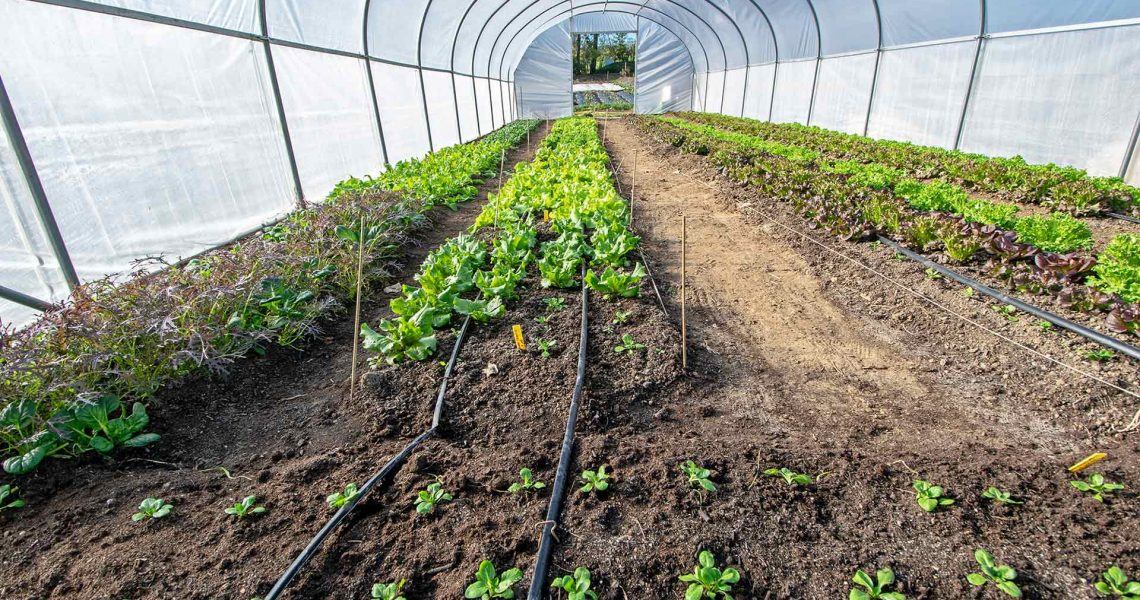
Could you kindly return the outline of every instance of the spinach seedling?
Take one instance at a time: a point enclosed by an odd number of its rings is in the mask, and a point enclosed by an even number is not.
[[[1053,323],[1043,320],[1038,322],[1035,326],[1044,332],[1050,332],[1055,330]]]
[[[326,501],[330,509],[336,510],[342,507],[357,498],[360,493],[358,487],[355,483],[351,483],[346,486],[344,491],[335,493],[328,496]]]
[[[1024,502],[1015,500],[1009,492],[1005,492],[994,486],[990,486],[982,493],[982,497],[993,500],[996,503],[1008,505],[1017,505],[1024,504]]]
[[[784,467],[779,469],[773,468],[765,470],[764,474],[777,477],[782,477],[788,485],[810,485],[813,481],[812,476],[805,474],[796,472],[790,469]]]
[[[551,340],[537,339],[535,343],[537,348],[539,351],[542,358],[546,359],[551,357],[550,349],[556,344],[556,340]]]
[[[1099,349],[1092,351],[1088,351],[1083,354],[1083,357],[1087,360],[1098,362],[1106,362],[1112,359],[1115,355],[1112,350],[1104,349]]]
[[[453,500],[453,495],[443,490],[441,482],[436,482],[427,486],[427,488],[418,492],[415,502],[415,509],[418,514],[427,514],[433,512],[437,505]]]
[[[874,581],[863,569],[858,569],[853,577],[853,582],[866,589],[850,589],[849,600],[872,600],[876,599],[887,600],[905,600],[903,593],[886,591],[885,588],[895,583],[895,577],[893,571],[888,568],[877,570]]]
[[[914,480],[913,487],[916,491],[916,501],[923,510],[927,512],[934,512],[939,506],[948,506],[953,504],[955,500],[945,495],[945,491],[943,487],[935,485],[923,480]]]
[[[936,280],[944,278],[941,273],[935,269],[931,268],[927,268],[925,272],[927,278],[931,280]]]
[[[390,583],[374,583],[371,589],[371,598],[374,600],[406,600],[406,598],[400,594],[402,588],[405,584],[406,580],[402,579],[398,582]]]
[[[567,592],[568,600],[597,600],[597,595],[594,591],[590,590],[591,582],[591,575],[589,570],[583,567],[577,567],[572,575],[567,575],[555,578],[552,583],[551,588]]]
[[[1111,493],[1125,488],[1125,485],[1107,482],[1102,474],[1095,473],[1090,475],[1086,481],[1075,480],[1070,482],[1073,487],[1083,492],[1091,493],[1096,501],[1100,502],[1104,501],[1104,494]]]
[[[710,492],[715,492],[717,489],[716,485],[711,482],[709,478],[711,473],[709,469],[702,468],[695,464],[691,459],[680,465],[681,471],[687,476],[689,485],[693,487],[699,487]]]
[[[545,306],[548,312],[557,312],[565,309],[566,305],[566,299],[559,297],[553,297],[544,299]]]
[[[976,293],[974,289],[970,287],[965,287],[960,293],[963,297],[968,299],[974,297]]]
[[[693,573],[679,576],[680,581],[690,583],[685,594],[685,600],[699,600],[704,597],[715,599],[721,596],[727,600],[732,600],[731,591],[731,586],[739,581],[740,575],[736,569],[727,568],[722,571],[715,567],[715,560],[713,554],[707,551],[700,551],[698,558],[699,565],[695,566]]]
[[[974,557],[981,568],[981,572],[967,574],[967,579],[971,585],[978,587],[983,586],[987,583],[993,583],[1002,591],[1011,597],[1018,598],[1022,596],[1021,590],[1014,582],[1017,576],[1016,571],[1007,565],[996,565],[993,556],[983,549],[977,549]]]
[[[615,312],[615,316],[611,323],[615,324],[625,324],[628,320],[633,311],[623,311],[619,310]]]
[[[517,568],[512,568],[498,575],[492,561],[484,560],[480,564],[476,574],[476,580],[467,587],[464,593],[466,599],[490,600],[496,598],[513,599],[515,595],[512,587],[524,577],[522,571]]]
[[[547,324],[549,319],[549,315],[540,315],[534,317],[534,321],[539,324]]]
[[[156,519],[165,517],[172,511],[173,507],[170,503],[165,503],[162,499],[147,497],[139,506],[139,511],[132,515],[132,520],[136,522],[146,519]]]
[[[0,485],[0,511],[12,509],[21,508],[25,506],[25,501],[21,499],[17,498],[18,487],[14,487],[9,484]],[[12,498],[11,501],[7,499]]]
[[[257,497],[254,494],[246,497],[241,501],[225,509],[226,514],[234,515],[239,518],[243,518],[249,515],[263,514],[266,510],[265,506],[256,506]]]
[[[1100,580],[1095,584],[1095,588],[1101,595],[1122,597],[1125,600],[1140,600],[1140,581],[1130,581],[1125,572],[1119,566],[1113,566],[1103,573]]]
[[[546,487],[545,483],[534,478],[532,471],[528,468],[522,468],[520,471],[521,482],[516,482],[511,484],[508,489],[508,493],[515,494],[525,491],[536,491]]]
[[[618,353],[627,352],[631,352],[646,348],[646,345],[636,342],[630,334],[623,334],[622,339],[622,344],[614,348],[614,352]]]
[[[606,473],[606,465],[602,464],[596,471],[590,470],[584,470],[581,475],[581,479],[586,482],[579,490],[584,493],[589,493],[593,491],[602,492],[606,491],[613,480],[612,474]]]
[[[1018,310],[1013,305],[1008,304],[1001,306],[994,306],[992,310],[1006,317],[1007,321],[1012,322],[1010,323],[1018,322],[1019,319],[1016,314]]]

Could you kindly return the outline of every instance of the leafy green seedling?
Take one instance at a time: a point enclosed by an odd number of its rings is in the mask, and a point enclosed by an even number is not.
[[[615,324],[625,324],[628,320],[633,311],[623,311],[619,310],[615,312],[615,316],[611,323]]]
[[[1008,304],[1001,306],[994,306],[992,310],[1006,317],[1008,322],[1018,322],[1017,309],[1013,305]]]
[[[614,348],[614,352],[618,353],[627,352],[631,352],[646,348],[646,345],[636,342],[630,334],[623,334],[622,339],[622,344]]]
[[[549,316],[545,315],[541,315],[534,317],[534,321],[539,324],[547,324],[549,319]]]
[[[589,570],[583,567],[577,567],[572,575],[567,575],[555,578],[552,583],[551,588],[567,592],[568,600],[597,600],[597,595],[594,591],[590,590],[591,582],[591,575]]]
[[[258,506],[255,504],[257,498],[254,494],[246,497],[241,501],[225,509],[226,514],[234,515],[240,518],[243,518],[249,515],[263,514],[267,509],[263,506]]]
[[[406,598],[400,594],[402,588],[405,584],[406,580],[402,579],[398,582],[390,583],[374,583],[371,589],[371,598],[374,600],[406,600]]]
[[[132,520],[136,522],[146,519],[156,519],[165,517],[172,511],[173,506],[159,498],[155,498],[147,497],[139,506],[139,511],[132,515]]]
[[[893,254],[893,258],[898,261],[906,261],[908,257],[904,254],[900,252],[896,252]]]
[[[1113,566],[1103,573],[1100,580],[1095,584],[1095,588],[1102,596],[1115,596],[1123,598],[1125,600],[1140,600],[1140,581],[1130,581],[1125,572],[1119,566]]]
[[[986,551],[978,548],[975,552],[975,559],[981,568],[981,572],[970,573],[966,576],[970,584],[977,587],[984,586],[987,582],[995,584],[1002,591],[1011,597],[1018,598],[1022,596],[1021,590],[1014,582],[1017,576],[1016,571],[1007,565],[996,565],[993,557]]]
[[[990,486],[982,493],[982,497],[993,500],[996,503],[1008,505],[1017,505],[1024,504],[1024,502],[1013,499],[1010,493],[1003,491],[996,487]]]
[[[351,483],[346,486],[344,491],[335,493],[328,496],[326,501],[330,509],[336,510],[347,504],[356,498],[360,494],[358,487],[355,483]]]
[[[680,581],[690,583],[685,594],[685,600],[699,600],[704,597],[714,599],[721,597],[727,600],[732,600],[731,591],[731,586],[739,581],[740,575],[736,569],[728,568],[721,570],[715,567],[715,560],[713,554],[707,551],[700,551],[698,558],[699,564],[694,567],[694,573],[679,576]]]
[[[1107,482],[1102,474],[1095,473],[1090,475],[1086,481],[1075,480],[1070,482],[1073,487],[1083,492],[1091,493],[1096,501],[1100,502],[1104,502],[1104,494],[1111,493],[1125,488],[1125,485]]]
[[[680,465],[681,471],[687,476],[689,485],[693,487],[699,487],[710,492],[715,492],[717,489],[716,485],[711,482],[709,478],[711,473],[709,469],[702,468],[695,464],[691,459]]]
[[[813,481],[812,476],[805,474],[796,472],[790,469],[784,467],[779,469],[773,468],[765,470],[764,474],[777,477],[782,477],[788,485],[810,485]]]
[[[901,593],[884,590],[895,583],[895,577],[893,571],[888,568],[877,570],[874,581],[863,569],[858,569],[853,577],[853,582],[866,589],[850,589],[849,600],[872,600],[876,599],[887,600],[905,600],[905,596]]]
[[[551,340],[537,339],[535,343],[536,347],[539,351],[542,358],[550,358],[551,356],[550,349],[556,344],[556,340]]]
[[[943,278],[942,274],[935,269],[931,268],[927,268],[925,272],[927,278],[931,280],[937,280]]]
[[[557,312],[565,309],[566,305],[566,299],[559,297],[551,297],[544,300],[545,305],[548,312]]]
[[[534,478],[532,471],[528,468],[522,468],[520,471],[521,482],[516,482],[511,484],[508,489],[508,493],[515,494],[525,491],[536,491],[546,487],[545,483]]]
[[[959,293],[964,297],[968,299],[973,298],[976,294],[975,290],[970,287],[966,287]]]
[[[21,508],[25,506],[25,501],[16,497],[19,488],[9,484],[0,485],[0,511],[11,509]]]
[[[606,473],[606,465],[602,464],[596,471],[590,470],[584,470],[581,475],[581,479],[586,482],[580,489],[581,492],[588,493],[593,491],[602,492],[606,491],[613,480],[612,474]]]
[[[476,580],[467,587],[463,596],[468,599],[490,600],[496,598],[513,599],[515,594],[512,588],[524,576],[519,568],[512,568],[498,575],[492,561],[484,560],[480,564],[476,574]]]
[[[418,514],[427,514],[433,512],[437,505],[446,502],[453,500],[453,495],[443,490],[441,482],[436,482],[431,484],[424,490],[419,491],[415,503],[415,509]]]
[[[913,487],[916,491],[916,501],[923,510],[927,512],[934,512],[938,507],[951,505],[955,502],[954,498],[946,497],[944,487],[935,485],[923,480],[914,480]]]
[[[1106,362],[1112,359],[1115,355],[1113,351],[1106,349],[1100,349],[1096,350],[1083,352],[1083,357],[1087,360],[1098,362]]]
[[[1055,330],[1053,323],[1043,320],[1038,322],[1035,326],[1044,332],[1050,332]]]

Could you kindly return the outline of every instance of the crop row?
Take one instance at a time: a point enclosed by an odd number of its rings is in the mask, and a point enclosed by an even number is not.
[[[294,347],[319,331],[319,322],[351,296],[356,287],[356,267],[361,221],[365,221],[365,284],[387,280],[404,244],[426,224],[425,212],[437,204],[450,205],[475,197],[477,178],[495,174],[502,151],[519,143],[537,121],[515,122],[477,142],[451,147],[422,159],[399,163],[377,178],[341,182],[323,204],[304,207],[263,232],[186,262],[149,273],[142,270],[120,285],[110,278],[86,283],[74,292],[69,305],[47,313],[23,330],[0,330],[0,453],[7,473],[27,473],[49,456],[70,457],[92,451],[105,454],[120,446],[139,446],[153,442],[158,435],[142,433],[149,420],[143,403],[164,385],[194,372],[218,371],[237,358],[274,346]]]
[[[593,119],[569,119],[556,122],[538,149],[534,162],[521,164],[499,194],[493,195],[469,232],[449,240],[428,255],[415,278],[419,286],[404,286],[400,295],[389,302],[395,318],[382,320],[375,329],[366,324],[362,328],[365,349],[375,353],[373,365],[425,359],[433,355],[437,347],[435,330],[451,325],[454,314],[467,315],[479,323],[503,315],[506,302],[518,298],[518,287],[532,264],[537,270],[543,287],[570,288],[579,286],[578,274],[585,260],[592,266],[585,275],[585,284],[608,298],[635,296],[645,272],[641,264],[627,272],[628,256],[640,240],[627,229],[628,207],[612,187],[605,151],[599,140]],[[539,245],[540,221],[545,222],[541,229],[557,236]]]
[[[942,252],[947,259],[959,263],[978,262],[989,273],[1019,292],[1051,295],[1072,310],[1084,313],[1099,312],[1107,315],[1107,327],[1119,333],[1140,333],[1140,235],[1119,235],[1097,256],[1059,253],[1043,249],[1063,244],[1065,239],[1078,235],[1067,217],[1059,215],[1046,219],[1026,219],[1022,228],[1040,245],[1024,243],[1020,233],[978,221],[977,213],[966,215],[950,206],[956,193],[944,182],[898,182],[894,187],[868,172],[845,174],[828,163],[804,157],[810,150],[668,118],[639,118],[640,126],[658,138],[684,150],[709,156],[732,179],[754,185],[763,195],[790,203],[813,227],[825,229],[847,240],[870,240],[880,235],[899,240],[921,252]]]
[[[810,149],[832,161],[849,160],[856,163],[880,165],[897,171],[900,175],[918,179],[939,178],[974,191],[992,194],[1010,200],[1046,206],[1076,215],[1088,215],[1111,211],[1140,214],[1140,189],[1128,185],[1117,177],[1091,177],[1083,170],[1051,164],[1045,165],[1029,164],[1020,157],[994,157],[888,140],[882,140],[796,124],[778,124],[722,115],[687,113],[685,119],[759,137],[772,142]]]

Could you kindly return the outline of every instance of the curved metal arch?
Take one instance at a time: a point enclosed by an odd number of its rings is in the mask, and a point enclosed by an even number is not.
[[[416,63],[418,67],[418,72],[425,125],[427,130],[427,134],[429,146],[429,152],[434,152],[434,143],[432,139],[432,133],[426,93],[426,88],[424,83],[422,57],[422,37],[425,25],[433,0],[427,0],[420,22],[417,36],[416,55]]]
[[[389,163],[385,137],[381,120],[379,106],[379,100],[377,95],[369,56],[368,21],[370,12],[371,0],[365,0],[364,5],[364,11],[362,29],[362,48],[365,59],[366,74],[380,137],[382,154],[385,165]]]
[[[811,12],[817,34],[817,55],[812,88],[809,103],[809,110],[805,125],[810,126],[814,110],[814,106],[818,84],[819,75],[822,56],[822,38],[818,14],[815,8],[812,0],[805,0]]]
[[[877,40],[876,57],[872,81],[871,90],[868,101],[864,127],[863,136],[867,136],[869,131],[869,123],[871,116],[875,94],[877,87],[883,48],[883,32],[881,11],[877,0],[871,0],[875,11],[877,27]]]
[[[706,26],[717,40],[722,52],[722,56],[727,70],[727,54],[722,40],[713,27],[703,18],[684,5],[676,0],[662,0],[680,8],[692,15]],[[491,47],[488,62],[488,74],[490,74],[491,63],[494,53],[503,34],[506,30],[516,19],[522,15],[522,12],[518,12],[500,31]],[[510,48],[514,41],[523,30],[550,11],[558,8],[562,4],[560,3],[543,10],[535,17],[520,27],[518,31],[512,36],[511,41],[507,43],[507,48]],[[599,1],[587,3],[580,6],[578,8],[606,3],[600,0]],[[696,36],[686,26],[686,30],[703,46],[700,36]],[[642,9],[648,8],[667,16],[671,16],[662,11],[642,5]],[[502,68],[502,63],[505,59],[506,49],[500,59],[500,64],[499,71],[501,74]],[[480,40],[477,38],[473,51],[473,55],[476,53]],[[539,0],[533,0],[523,12],[535,4]],[[672,18],[679,23],[681,22],[674,18]],[[571,7],[571,11],[575,10]],[[639,13],[633,13],[636,15]],[[709,2],[709,0],[704,1]]]
[[[758,4],[757,0],[750,0],[760,13],[769,28],[772,37],[775,53],[775,58],[773,72],[773,79],[770,94],[770,98],[768,120],[771,121],[772,114],[774,107],[774,102],[779,64],[780,54],[779,49],[778,38],[775,33],[774,28],[770,19],[762,7]]]
[[[578,10],[585,7],[596,6],[600,4],[608,5],[612,0],[605,0],[605,2],[599,1],[591,3],[571,9],[567,9],[549,18],[535,30],[541,32],[549,29],[548,25],[574,10]],[[706,50],[698,37],[686,25],[667,14],[656,9],[650,8],[648,9],[660,14],[666,18],[671,19],[697,41],[705,58],[705,65],[709,64]],[[633,14],[655,23],[664,28],[684,43],[681,37],[670,27],[658,20],[648,17],[643,17],[637,13],[632,13],[624,9],[613,11],[628,14]],[[508,43],[507,49],[512,47],[517,36],[525,30],[525,26],[519,30]],[[506,49],[501,58],[498,72],[501,77],[506,55]],[[686,43],[685,45],[695,72],[695,61],[691,50]],[[640,6],[633,2],[627,1],[614,1],[613,4],[631,4],[635,6]],[[557,5],[550,9],[557,8]]]
[[[747,89],[748,66],[751,62],[749,47],[748,42],[739,26],[733,18],[711,0],[704,0],[710,5],[724,16],[733,26],[736,30],[744,48],[745,56],[745,74],[744,89]],[[729,69],[726,59],[725,66],[724,76],[722,80],[722,93],[719,112],[724,114],[724,101],[727,87],[727,74]],[[742,92],[742,115],[744,101]]]

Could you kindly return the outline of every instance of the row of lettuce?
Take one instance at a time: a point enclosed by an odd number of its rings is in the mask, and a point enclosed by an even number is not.
[[[470,231],[445,242],[428,256],[416,277],[417,286],[404,286],[401,295],[389,301],[394,317],[362,328],[365,348],[373,353],[373,366],[423,360],[435,354],[438,346],[436,330],[456,325],[457,314],[481,323],[503,315],[507,302],[517,299],[529,269],[543,288],[575,288],[582,284],[579,276],[585,268],[584,283],[607,298],[637,296],[645,270],[640,263],[628,270],[630,253],[640,240],[628,230],[628,205],[615,191],[608,167],[608,157],[598,137],[595,121],[580,118],[557,121],[541,144],[532,163],[520,164],[499,193],[491,197]]]
[[[479,180],[497,174],[503,153],[525,138],[538,121],[518,121],[472,143],[454,146],[415,160],[402,161],[376,177],[342,181],[323,203],[300,208],[263,232],[185,262],[153,271],[154,265],[144,265],[126,281],[103,280],[88,282],[75,291],[67,305],[46,313],[24,329],[0,328],[0,455],[6,472],[19,475],[33,470],[48,456],[64,458],[91,452],[106,454],[121,446],[141,446],[155,441],[158,435],[143,433],[149,421],[144,403],[164,386],[193,373],[222,371],[236,359],[275,346],[294,347],[319,332],[322,320],[341,308],[356,292],[358,244],[363,229],[365,260],[362,283],[368,288],[390,279],[405,244],[428,223],[425,213],[438,204],[453,207],[476,196]]]
[[[902,142],[883,140],[796,124],[781,124],[707,113],[685,113],[684,117],[691,121],[750,136],[757,136],[773,143],[800,148],[830,162],[851,161],[857,164],[872,164],[894,173],[896,178],[938,179],[1007,200],[1040,205],[1079,216],[1113,211],[1140,216],[1140,190],[1115,177],[1091,177],[1084,170],[1052,164],[1030,164],[1020,157],[994,157]]]
[[[1015,205],[970,197],[960,185],[941,179],[922,181],[909,176],[899,167],[850,158],[851,154],[816,149],[807,145],[817,131],[820,139],[845,139],[854,137],[795,125],[755,123],[755,130],[801,133],[800,146],[781,141],[791,136],[750,135],[709,125],[703,121],[732,124],[738,129],[745,129],[742,119],[709,115],[686,115],[685,119],[673,117],[639,118],[638,125],[659,139],[693,153],[708,155],[730,178],[756,186],[763,195],[791,203],[796,211],[816,226],[849,240],[868,240],[884,235],[923,252],[940,252],[949,260],[959,263],[978,262],[990,274],[1019,292],[1052,296],[1074,311],[1106,313],[1108,327],[1117,333],[1140,333],[1140,235],[1122,234],[1114,238],[1097,256],[1082,251],[1092,247],[1092,235],[1086,224],[1065,213],[1017,218]],[[915,146],[859,138],[850,146],[867,147],[877,142],[891,149],[885,156],[903,155]],[[975,164],[982,159],[964,155]],[[1060,168],[1040,167],[1046,173]]]

